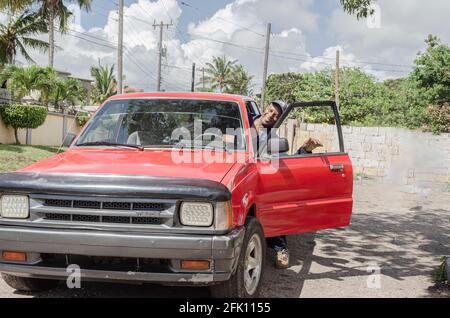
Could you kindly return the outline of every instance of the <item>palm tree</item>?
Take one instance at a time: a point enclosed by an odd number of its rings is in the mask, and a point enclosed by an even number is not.
[[[51,98],[56,108],[63,108],[62,102],[70,106],[74,106],[77,101],[83,102],[87,96],[87,92],[86,88],[82,85],[80,81],[75,79],[65,79],[67,80],[58,79],[56,82],[56,86],[52,93]]]
[[[206,74],[204,79],[206,83],[209,83],[212,89],[221,92],[225,91],[228,87],[230,85],[231,77],[233,69],[233,65],[238,61],[230,61],[225,57],[213,57],[213,63],[206,63],[207,68],[205,70]]]
[[[251,82],[253,78],[244,68],[241,64],[233,66],[230,80],[230,84],[226,91],[228,93],[242,95],[251,95]]]
[[[95,79],[95,83],[92,92],[92,98],[93,102],[97,104],[101,104],[107,99],[111,96],[115,95],[117,92],[117,82],[114,73],[114,65],[110,66],[103,66],[99,63],[98,67],[91,67],[91,76]]]
[[[57,76],[55,71],[49,67],[44,68],[34,65],[27,67],[20,67],[13,65],[9,65],[0,72],[0,82],[5,82],[6,80],[8,90],[10,90],[12,98],[20,100],[34,91],[39,91],[41,100],[46,103],[48,102],[48,98],[55,87],[55,84]]]
[[[89,11],[91,6],[92,0],[0,0],[0,9],[8,9],[12,12],[18,12],[28,7],[33,6],[39,9],[37,11],[47,24],[47,30],[49,34],[49,66],[53,67],[54,61],[55,42],[54,40],[55,20],[58,20],[59,31],[63,33],[67,31],[68,23],[68,19],[72,14],[67,7],[65,3],[77,3],[81,9]]]
[[[0,24],[0,64],[14,64],[17,51],[19,51],[26,60],[30,62],[34,62],[27,51],[27,48],[37,49],[43,52],[47,51],[50,45],[46,42],[32,37],[34,36],[46,32],[46,28],[45,24],[37,13],[31,13],[25,12],[15,18],[8,19],[8,22],[4,24]]]

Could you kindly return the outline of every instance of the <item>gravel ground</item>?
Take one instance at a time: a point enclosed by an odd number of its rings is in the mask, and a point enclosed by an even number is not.
[[[391,187],[368,180],[355,183],[355,200],[354,213],[351,226],[347,228],[295,235],[288,238],[291,252],[291,267],[286,270],[276,270],[273,266],[274,254],[268,254],[262,291],[262,297],[450,297],[450,291],[446,288],[436,288],[431,280],[431,273],[438,267],[440,256],[450,255],[450,192],[405,193],[398,188]],[[130,285],[82,282],[82,289],[70,290],[63,285],[49,292],[32,294],[15,292],[0,279],[0,297],[186,297],[209,297],[209,291],[204,288],[163,287],[154,285]]]

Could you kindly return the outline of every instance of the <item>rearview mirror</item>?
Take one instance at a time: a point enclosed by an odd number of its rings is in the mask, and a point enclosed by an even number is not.
[[[271,138],[269,142],[268,141],[267,151],[269,155],[278,154],[288,152],[290,148],[288,140],[285,138]]]

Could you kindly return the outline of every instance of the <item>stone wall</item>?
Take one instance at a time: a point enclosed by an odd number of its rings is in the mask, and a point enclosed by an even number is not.
[[[357,178],[375,178],[384,183],[399,185],[412,192],[423,191],[434,188],[440,188],[450,192],[450,134],[435,135],[406,129],[381,127],[355,127],[343,126],[343,131],[345,147],[351,158]],[[321,151],[332,152],[339,148],[335,126],[330,125],[312,124],[299,124],[290,122],[281,134],[293,138],[294,149],[298,149],[307,137],[314,137],[320,139],[325,146]]]

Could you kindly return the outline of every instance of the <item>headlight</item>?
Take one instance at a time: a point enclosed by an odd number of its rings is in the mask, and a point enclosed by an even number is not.
[[[180,219],[182,224],[187,226],[191,226],[208,227],[212,225],[213,219],[213,208],[212,204],[208,203],[186,202],[182,202],[180,209]]]
[[[0,213],[1,217],[5,218],[18,219],[25,219],[29,217],[29,200],[28,196],[10,195],[4,195],[0,197]]]

